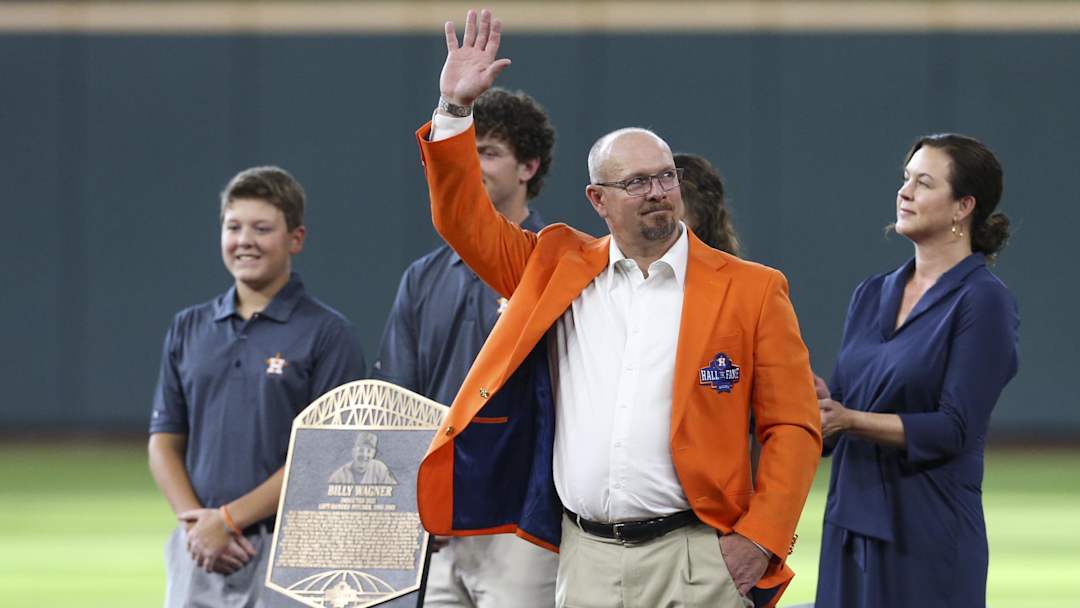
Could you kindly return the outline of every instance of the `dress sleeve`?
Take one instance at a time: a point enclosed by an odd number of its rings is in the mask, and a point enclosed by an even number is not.
[[[828,383],[831,398],[841,404],[845,404],[846,384],[845,377],[840,361],[840,354],[850,339],[852,332],[852,325],[856,316],[855,311],[862,294],[865,281],[857,286],[851,296],[844,321],[840,346],[837,355],[837,360]],[[822,455],[826,457],[830,456],[842,434],[838,433],[823,439],[823,451]]]
[[[381,340],[379,352],[372,371],[373,378],[393,383],[417,393],[421,393],[418,369],[419,353],[419,331],[416,305],[419,301],[416,291],[414,266],[410,266],[403,275],[390,313],[387,320]]]
[[[149,432],[181,433],[188,434],[188,410],[178,368],[179,349],[181,338],[179,314],[167,330],[163,345],[158,379],[154,394]]]
[[[907,460],[916,463],[928,462],[954,456],[985,436],[991,412],[1005,386],[1017,372],[1019,314],[1015,300],[1003,286],[995,285],[970,290],[957,305],[941,393],[936,412],[899,414],[904,425]]]

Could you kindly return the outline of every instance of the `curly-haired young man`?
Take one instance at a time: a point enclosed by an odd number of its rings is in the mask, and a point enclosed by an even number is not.
[[[394,383],[445,404],[450,404],[507,301],[482,282],[452,249],[445,245],[413,262],[405,272],[385,328],[373,376]],[[455,537],[433,555],[425,599],[427,607],[553,607],[557,556],[512,535]],[[529,201],[538,195],[552,161],[555,133],[542,106],[525,93],[493,88],[477,99],[472,107],[484,188],[496,210],[510,221],[537,232],[546,224],[529,206]]]

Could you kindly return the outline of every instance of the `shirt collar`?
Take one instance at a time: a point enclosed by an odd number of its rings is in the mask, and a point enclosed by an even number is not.
[[[975,252],[966,257],[944,273],[935,284],[958,283],[967,277],[971,272],[986,265],[986,259],[984,254],[980,252]],[[912,257],[902,266],[887,275],[885,279],[885,292],[892,298],[898,300],[902,297],[904,287],[914,271],[916,259]]]
[[[261,311],[259,315],[281,322],[286,322],[305,293],[304,286],[297,272],[292,272],[288,281],[275,295],[267,306]],[[235,284],[226,292],[220,296],[216,304],[214,320],[220,321],[239,314],[236,307],[236,289]]]
[[[534,232],[539,232],[546,226],[546,222],[538,212],[530,208],[527,217],[521,222],[520,226],[525,229]],[[463,262],[457,252],[451,249],[450,265],[456,265]]]
[[[941,279],[952,282],[961,282],[976,269],[986,266],[986,259],[984,254],[980,252],[976,252],[969,255],[943,274]]]
[[[685,278],[688,259],[688,243],[687,228],[681,220],[679,223],[680,235],[676,241],[655,264],[662,262],[671,268],[680,289],[684,288]],[[607,281],[609,290],[618,261],[629,259],[622,253],[615,239],[614,235],[612,235],[609,248],[609,262],[607,270]]]
[[[219,296],[215,304],[215,310],[214,321],[220,321],[238,314],[236,307],[236,288],[234,284],[223,294]]]

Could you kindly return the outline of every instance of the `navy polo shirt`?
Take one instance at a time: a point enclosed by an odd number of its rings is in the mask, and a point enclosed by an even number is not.
[[[381,340],[379,355],[374,365],[373,377],[396,384],[447,405],[452,402],[499,315],[505,302],[499,294],[483,283],[448,245],[444,245],[412,263],[403,274],[396,297]],[[546,224],[536,211],[531,211],[520,226],[538,233]]]
[[[201,505],[214,508],[248,493],[285,464],[293,417],[318,397],[341,384],[363,378],[364,360],[347,318],[308,295],[295,272],[264,310],[245,321],[236,311],[235,286],[211,301],[182,310],[175,316],[165,338],[159,378],[153,401],[150,431],[187,434],[186,469]]]

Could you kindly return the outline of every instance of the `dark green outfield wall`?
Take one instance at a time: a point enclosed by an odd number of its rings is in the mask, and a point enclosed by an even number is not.
[[[310,196],[308,245],[297,264],[312,292],[353,319],[370,362],[399,278],[407,263],[436,245],[412,131],[431,114],[445,46],[439,36],[159,36],[7,35],[0,35],[0,171],[4,187],[0,351],[3,389],[0,428],[10,431],[41,429],[137,430],[145,428],[164,330],[176,309],[211,297],[229,285],[217,246],[217,193],[231,174],[249,165],[273,163],[289,168],[304,184]],[[990,35],[758,34],[508,36],[503,51],[515,61],[500,83],[530,91],[547,106],[559,133],[555,166],[537,206],[548,216],[599,234],[604,230],[583,198],[586,149],[599,134],[624,125],[654,127],[677,149],[711,157],[727,178],[738,226],[751,258],[785,271],[816,370],[826,376],[833,364],[849,292],[864,276],[900,265],[911,253],[909,244],[880,230],[891,219],[902,154],[918,134],[951,129],[980,137],[999,153],[1007,170],[1004,207],[1017,229],[996,270],[1018,297],[1022,312],[1022,369],[995,412],[994,431],[999,437],[1037,434],[1055,439],[1080,435],[1080,401],[1074,388],[1080,356],[1076,322],[1080,154],[1080,35]]]

